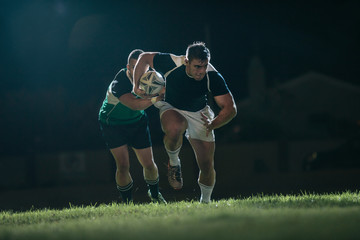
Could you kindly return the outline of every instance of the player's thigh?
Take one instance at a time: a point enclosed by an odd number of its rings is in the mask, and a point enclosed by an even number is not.
[[[134,151],[141,165],[145,168],[150,168],[154,166],[155,165],[153,157],[152,147],[147,147],[149,148],[137,149],[133,148]]]
[[[180,133],[180,134],[184,133],[187,127],[187,121],[185,117],[181,114],[175,110],[170,110],[172,109],[165,111],[161,116],[161,124],[162,128],[165,133]]]
[[[214,162],[215,142],[203,141],[202,140],[189,138],[189,141],[195,153],[198,164],[200,169],[207,168],[213,168],[214,164]]]
[[[122,145],[122,146],[110,149],[111,152],[115,160],[116,164],[118,168],[129,168],[130,165],[129,160],[128,146],[126,145]]]

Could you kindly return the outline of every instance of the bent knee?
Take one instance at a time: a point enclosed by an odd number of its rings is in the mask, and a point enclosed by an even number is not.
[[[122,172],[127,171],[130,169],[130,165],[126,163],[117,163],[117,170]]]
[[[163,115],[161,119],[162,130],[169,136],[173,136],[175,137],[183,134],[185,131],[187,127],[187,122],[185,118],[179,113],[175,111],[166,111]]]
[[[215,172],[214,166],[212,162],[207,162],[199,164],[199,167],[202,172],[207,173],[211,173]]]
[[[150,163],[146,164],[143,164],[143,168],[148,171],[153,171],[157,170],[157,167],[155,163]]]
[[[187,128],[184,128],[180,126],[173,126],[175,127],[163,128],[163,130],[167,137],[174,139],[176,139],[183,135],[186,129]]]

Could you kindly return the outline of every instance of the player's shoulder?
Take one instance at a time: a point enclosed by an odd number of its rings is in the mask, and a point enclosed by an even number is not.
[[[184,64],[185,62],[185,57],[184,55],[180,55],[180,56],[174,54],[170,54],[171,59],[173,60],[176,65],[176,66],[180,66]]]
[[[158,58],[160,60],[161,57],[162,61],[167,61],[165,60],[172,62],[177,66],[180,66],[184,64],[185,62],[185,56],[183,55],[177,55],[170,53],[158,53],[156,58]]]
[[[223,82],[225,81],[224,77],[216,70],[214,66],[209,63],[209,64],[207,68],[207,73],[210,80],[210,81],[215,82],[213,81],[219,82],[217,81]]]
[[[127,68],[122,68],[122,69],[118,71],[114,77],[114,80],[121,78],[127,77],[127,70],[126,72]]]
[[[210,63],[208,63],[207,70],[206,70],[208,73],[213,72],[217,73],[218,72],[214,66]]]
[[[115,88],[128,83],[130,79],[130,76],[128,76],[128,72],[126,68],[122,68],[121,70],[117,72],[117,73],[114,77],[111,83],[112,88]]]

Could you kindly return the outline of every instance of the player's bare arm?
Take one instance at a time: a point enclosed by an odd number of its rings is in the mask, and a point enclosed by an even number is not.
[[[218,115],[210,122],[208,118],[204,115],[202,113],[202,119],[204,122],[204,124],[207,128],[207,134],[213,130],[219,128],[223,126],[233,119],[236,116],[237,112],[236,105],[234,101],[233,97],[231,93],[227,93],[227,94],[216,96],[214,97],[215,101],[220,108],[221,109]]]
[[[131,93],[127,93],[120,96],[119,101],[124,105],[134,110],[144,110],[149,107],[153,104],[158,101],[163,100],[164,94],[159,94],[161,95],[151,98],[152,99],[147,98],[141,99],[143,98],[137,98]]]
[[[153,60],[154,56],[158,53],[152,52],[145,52],[140,55],[134,69],[134,73],[133,78],[134,80],[133,85],[133,92],[136,94],[140,96],[144,96],[145,94],[143,90],[139,89],[139,81],[141,77],[149,68],[149,67],[154,68],[153,65]]]

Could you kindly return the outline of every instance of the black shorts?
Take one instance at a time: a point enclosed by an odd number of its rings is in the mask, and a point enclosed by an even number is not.
[[[100,128],[104,139],[106,143],[108,148],[111,149],[119,147],[126,144],[136,149],[142,149],[147,148],[152,146],[149,128],[148,123],[148,118],[145,114],[139,121],[134,123],[121,125],[108,125],[100,122]]]

